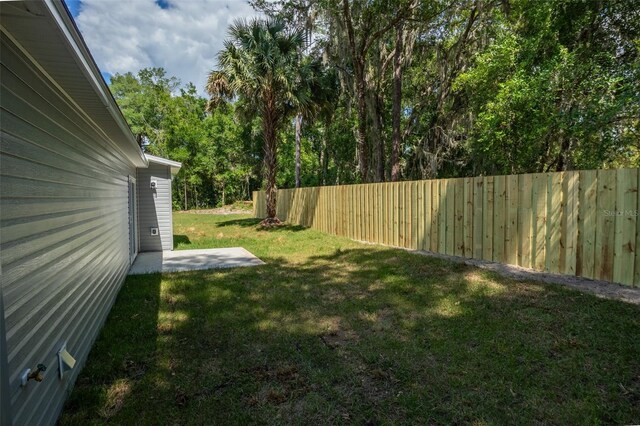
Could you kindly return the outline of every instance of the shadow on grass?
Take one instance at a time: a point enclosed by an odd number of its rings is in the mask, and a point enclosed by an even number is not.
[[[75,388],[89,391],[77,392],[67,401],[66,410],[73,412],[90,405],[96,409],[92,414],[93,419],[109,419],[120,409],[120,401],[126,396],[135,396],[136,383],[149,372],[157,368],[155,355],[158,341],[158,317],[160,310],[160,295],[161,275],[157,274],[139,275],[134,279],[128,278],[120,292],[99,337],[93,346],[89,359],[76,382]],[[72,421],[73,425],[83,423]]]
[[[270,227],[263,227],[259,225],[262,219],[249,218],[247,219],[236,219],[218,222],[216,226],[220,227],[233,226],[237,226],[245,228],[254,228],[261,231],[275,232],[280,231],[288,231],[297,232],[309,229],[305,227],[300,225],[295,225],[284,223],[282,225]]]
[[[178,247],[180,245],[191,245],[191,241],[187,235],[178,235],[174,234],[173,237],[173,247],[174,249]]]
[[[169,274],[138,277],[129,277],[64,411],[60,424],[83,424],[97,422],[153,424],[279,423],[432,424],[472,423],[632,423],[640,417],[640,343],[635,339],[640,322],[637,307],[546,285],[503,280],[468,266],[415,255],[394,249],[362,248],[315,256],[295,265],[280,257],[263,258],[267,265],[251,268]]]

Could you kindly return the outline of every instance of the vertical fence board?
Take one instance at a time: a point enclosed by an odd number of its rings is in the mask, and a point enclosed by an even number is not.
[[[397,182],[393,182],[391,185],[393,196],[393,228],[392,226],[393,237],[391,245],[395,246],[399,246],[399,242],[400,240],[399,236],[400,228],[400,217],[399,219],[400,206],[399,208],[400,200],[399,187]]]
[[[376,207],[376,219],[377,223],[376,230],[376,243],[381,244],[384,242],[383,227],[383,208],[384,206],[382,192],[385,184],[379,184],[375,186],[376,190],[376,194],[375,192],[377,206]]]
[[[517,175],[511,175],[506,177],[506,206],[507,212],[506,217],[505,240],[505,262],[514,265],[518,265],[518,255],[519,251],[518,236],[518,182],[519,180]]]
[[[564,267],[560,272],[565,274],[576,275],[576,266],[578,239],[578,214],[579,192],[579,172],[567,172],[565,175],[566,189],[563,189],[563,193],[566,194],[565,210],[563,213],[565,228],[565,234],[563,243],[565,255],[564,258]]]
[[[494,201],[494,178],[490,176],[484,178],[483,191],[483,201],[482,205],[483,217],[483,230],[484,234],[483,239],[483,250],[482,259],[490,261],[493,259],[493,251],[494,213],[493,209]]]
[[[326,227],[326,217],[328,210],[326,203],[326,187],[320,187],[319,190],[319,229],[324,232],[327,232]]]
[[[401,207],[402,212],[401,215],[402,224],[401,229],[401,235],[402,241],[399,247],[408,247],[410,238],[410,225],[409,221],[411,212],[410,211],[410,206],[411,208],[409,197],[410,197],[409,190],[409,186],[407,182],[399,182],[400,187],[402,196]]]
[[[313,224],[313,220],[315,201],[316,192],[316,188],[312,188],[308,191],[308,196],[309,200],[306,205],[307,209],[306,208],[307,225],[305,226],[311,227]]]
[[[447,179],[445,189],[446,217],[446,235],[445,240],[446,250],[446,254],[450,255],[454,255],[455,249],[455,240],[454,235],[455,229],[455,186],[454,179]]]
[[[474,202],[473,235],[473,242],[474,246],[473,251],[473,257],[477,259],[483,259],[484,228],[483,226],[484,222],[483,206],[484,204],[484,177],[477,177],[473,179],[474,192],[473,197]]]
[[[345,229],[347,238],[354,238],[355,221],[356,211],[356,206],[357,202],[353,195],[355,189],[355,185],[345,185],[344,189],[347,194],[345,198],[346,214],[347,219],[345,223]]]
[[[546,255],[545,270],[553,273],[557,273],[561,270],[559,264],[561,249],[560,251],[561,235],[561,218],[563,207],[563,199],[562,188],[563,172],[558,173],[549,173],[547,176],[547,227],[545,257]]]
[[[404,184],[406,192],[405,191],[406,197],[405,203],[406,205],[406,225],[405,248],[412,248],[413,243],[412,240],[412,231],[413,225],[412,221],[414,213],[413,207],[414,209],[413,196],[414,196],[413,189],[411,182],[405,182]]]
[[[333,226],[335,230],[333,234],[340,235],[340,195],[341,197],[340,190],[340,186],[333,186]]]
[[[416,249],[422,250],[424,245],[424,231],[425,227],[424,220],[425,216],[424,191],[424,181],[418,181],[416,184],[416,206],[417,210],[416,219],[416,239],[417,237],[416,245]]]
[[[314,227],[319,230],[324,231],[323,224],[323,214],[325,210],[323,202],[324,202],[323,193],[324,187],[318,187],[317,198],[316,218],[314,221]]]
[[[334,187],[332,186],[328,188],[327,201],[328,209],[327,223],[328,231],[335,235],[336,231],[334,225],[334,220],[333,220],[335,213],[335,198]]]
[[[410,221],[411,225],[410,230],[410,249],[419,249],[417,236],[418,232],[418,199],[417,182],[413,181],[410,182],[411,196],[410,200],[411,202],[411,217]]]
[[[616,200],[616,193],[615,189],[616,179],[616,170],[599,170],[597,173],[597,211],[596,228],[595,251],[595,274],[597,279],[608,281],[613,280],[613,271],[614,249]]]
[[[359,185],[360,191],[359,189],[360,212],[360,218],[359,216],[360,224],[359,232],[360,234],[360,239],[366,240],[367,226],[367,222],[366,220],[368,212],[367,205],[367,196],[365,190],[365,185]]]
[[[399,186],[401,193],[400,217],[401,223],[400,234],[400,238],[399,247],[407,247],[408,243],[408,229],[409,225],[408,221],[410,214],[410,205],[408,202],[408,187],[405,182],[399,182]]]
[[[355,230],[357,240],[367,240],[365,232],[367,224],[366,223],[366,219],[368,212],[366,202],[366,194],[365,189],[363,185],[358,185],[357,188],[358,194],[357,192],[358,210],[357,216],[358,225]]]
[[[326,203],[327,201],[327,187],[321,187],[320,190],[320,229],[324,232],[328,232],[327,228],[326,223],[328,208]]]
[[[389,243],[389,231],[390,215],[389,211],[390,205],[388,194],[388,190],[389,184],[387,183],[381,184],[383,207],[383,238],[382,243],[388,245]]]
[[[547,198],[547,175],[539,173],[532,176],[532,206],[535,206],[534,214],[535,220],[533,224],[534,227],[532,235],[533,239],[532,246],[532,268],[541,271],[545,270],[546,264],[545,254],[546,240]]]
[[[464,178],[463,204],[464,202],[463,210],[464,208],[463,231],[464,236],[463,245],[463,255],[467,258],[473,257],[473,187],[474,189],[473,178]]]
[[[369,195],[370,215],[369,213],[370,221],[370,225],[371,227],[369,241],[376,242],[376,227],[377,223],[376,216],[376,203],[375,190],[376,184],[370,184],[368,190]]]
[[[342,206],[343,202],[342,193],[342,186],[335,186],[336,206],[335,221],[336,235],[342,236]]]
[[[362,218],[363,214],[362,207],[362,192],[359,184],[353,186],[354,191],[353,196],[353,213],[352,234],[352,238],[358,240],[362,240]]]
[[[595,247],[596,225],[598,212],[597,207],[597,171],[579,171],[578,232],[578,246],[576,264],[576,275],[590,278],[595,278]]]
[[[438,252],[441,253],[446,253],[446,232],[447,234],[446,222],[447,212],[446,197],[447,179],[438,181],[438,198],[439,202],[438,211]]]
[[[334,234],[339,235],[339,209],[340,199],[339,186],[332,186],[332,226]]]
[[[312,193],[299,188],[295,191],[301,196],[301,205],[300,209],[301,215],[301,222],[303,222],[305,226],[309,226],[310,222],[309,218],[310,204],[310,198]]]
[[[378,197],[379,209],[380,211],[378,215],[378,226],[380,234],[380,244],[387,244],[387,230],[386,226],[390,219],[387,216],[387,184],[385,183],[380,184]]]
[[[363,196],[362,201],[363,214],[361,218],[363,222],[362,237],[363,240],[369,240],[370,222],[370,217],[371,211],[369,207],[369,202],[368,185],[362,184],[360,186],[360,190]]]
[[[432,219],[431,210],[431,181],[423,181],[423,189],[424,209],[425,215],[423,220],[424,224],[424,239],[422,249],[425,250],[431,250],[431,217]]]
[[[312,210],[313,200],[315,192],[314,187],[309,190],[302,190],[304,195],[306,193],[305,210],[305,227],[311,227],[312,223]]]
[[[406,247],[406,240],[407,236],[406,232],[407,226],[407,215],[408,213],[407,202],[406,186],[404,182],[399,182],[397,183],[399,194],[399,236],[398,247]]]
[[[346,234],[348,238],[352,239],[356,239],[355,230],[355,221],[356,213],[355,215],[356,201],[355,197],[357,189],[355,185],[350,185],[346,186],[345,185],[346,195],[345,201],[346,205]]]
[[[438,252],[439,240],[439,223],[438,219],[440,214],[440,209],[439,202],[440,204],[439,193],[439,180],[431,180],[431,231],[430,235],[431,241],[431,252]]]
[[[493,210],[494,214],[493,237],[493,261],[498,262],[504,262],[505,252],[505,232],[506,212],[505,208],[506,204],[506,180],[505,176],[494,176],[494,201]]]
[[[608,281],[613,280],[613,257],[615,225],[616,197],[615,187],[616,183],[616,170],[599,170],[597,175],[598,185],[597,201],[596,238],[595,261],[595,274],[597,279]]]
[[[347,231],[348,231],[347,227],[348,219],[348,186],[344,185],[340,187],[342,204],[341,215],[342,236],[348,236]]]
[[[344,235],[350,238],[350,226],[349,228],[350,223],[351,205],[352,203],[350,199],[350,193],[349,189],[353,186],[347,185],[343,186],[344,196]]]
[[[368,241],[374,241],[374,231],[373,224],[374,226],[373,215],[374,212],[373,207],[373,203],[372,190],[373,184],[367,184],[366,187],[366,196],[367,204],[366,202],[367,212],[367,231],[366,236]]]
[[[518,242],[519,246],[518,259],[518,265],[523,267],[530,268],[532,267],[531,257],[532,247],[532,174],[526,174],[518,177],[518,198],[519,202],[518,225],[519,235]]]
[[[458,178],[454,180],[454,185],[455,189],[454,194],[455,199],[454,200],[455,205],[454,208],[454,255],[462,257],[464,254],[464,205],[464,191],[465,187],[463,178]]]
[[[327,216],[327,232],[330,232],[335,235],[336,234],[336,230],[334,218],[336,213],[336,208],[335,203],[336,199],[336,195],[334,191],[335,187],[331,186],[327,190],[327,207],[329,208]]]
[[[617,171],[616,196],[616,203],[614,253],[614,260],[613,281],[619,283],[632,286],[634,282],[634,255],[636,251],[636,230],[638,186],[638,174],[636,169],[623,169]]]
[[[389,244],[388,235],[388,227],[390,222],[390,218],[389,209],[390,206],[388,198],[388,183],[383,183],[380,185],[381,195],[381,203],[382,201],[381,210],[381,243],[386,245]]]

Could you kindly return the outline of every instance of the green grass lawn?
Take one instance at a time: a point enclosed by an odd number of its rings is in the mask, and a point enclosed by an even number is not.
[[[258,267],[132,277],[128,278],[75,386],[61,418],[61,424],[358,424],[531,424],[640,423],[640,308],[555,286],[507,279],[486,271],[389,248],[365,245],[300,227],[286,226],[272,230],[256,230],[257,221],[246,216],[221,216],[174,214],[177,249],[243,246],[267,263]]]

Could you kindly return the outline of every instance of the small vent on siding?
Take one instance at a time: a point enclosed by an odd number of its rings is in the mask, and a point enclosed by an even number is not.
[[[64,376],[64,373],[73,369],[76,363],[75,359],[66,349],[66,342],[58,352],[58,356],[59,376],[61,380]]]

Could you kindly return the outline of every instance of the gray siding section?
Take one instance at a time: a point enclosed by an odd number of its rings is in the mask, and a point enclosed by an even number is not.
[[[0,105],[2,117],[0,152],[0,240],[2,280],[12,414],[15,424],[53,424],[61,410],[65,399],[105,320],[129,268],[127,176],[135,174],[135,169],[100,129],[80,114],[13,44],[2,34],[1,54]],[[66,340],[68,350],[78,359],[77,367],[61,381],[58,377],[56,352]],[[34,368],[39,362],[48,366],[44,382],[30,382],[26,388],[20,388],[19,375],[26,368]]]
[[[6,348],[6,338],[4,322],[4,304],[2,292],[2,287],[0,284],[0,425],[9,425],[11,416],[10,411],[9,384],[8,370]],[[2,279],[2,274],[0,269],[0,283]]]
[[[137,183],[138,201],[138,220],[141,252],[152,251],[173,250],[171,187],[171,175],[169,167],[150,162],[147,169],[138,169]],[[158,227],[160,236],[152,236],[149,230],[153,227]],[[157,182],[157,189],[153,191],[150,187],[152,179]]]

